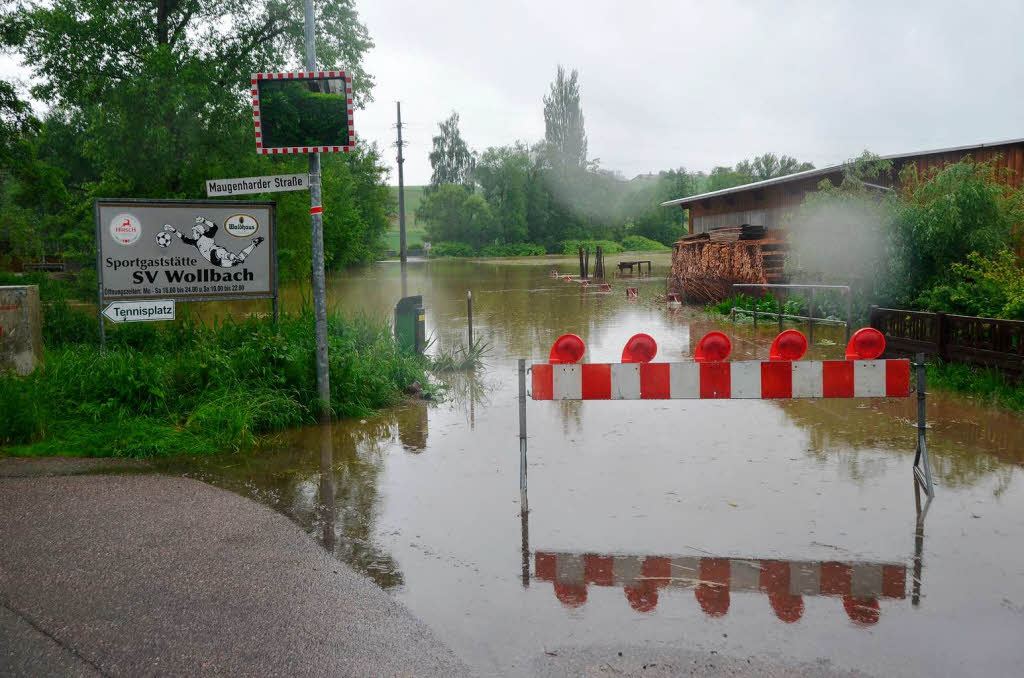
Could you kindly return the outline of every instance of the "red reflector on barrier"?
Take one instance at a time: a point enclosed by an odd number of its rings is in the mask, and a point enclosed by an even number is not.
[[[794,361],[798,360],[804,356],[808,347],[808,342],[805,336],[800,332],[791,328],[780,333],[775,339],[771,345],[770,350],[770,360],[789,361]]]
[[[626,363],[646,363],[651,361],[657,355],[657,344],[653,338],[646,334],[640,333],[631,337],[627,342],[623,350],[621,358],[621,362]]]
[[[699,342],[696,348],[694,358],[695,362],[712,362],[723,361],[728,357],[731,352],[731,341],[723,332],[713,331],[706,334]]]
[[[578,362],[582,357],[585,351],[585,345],[582,339],[578,336],[574,334],[566,334],[561,336],[554,342],[549,355],[549,363],[554,364],[569,364]]]
[[[883,334],[876,329],[868,327],[859,330],[853,334],[848,344],[845,356],[847,360],[873,360],[878,358],[885,352],[885,339]]]

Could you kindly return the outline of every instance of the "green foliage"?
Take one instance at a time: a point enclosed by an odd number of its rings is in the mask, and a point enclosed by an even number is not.
[[[431,188],[436,189],[446,184],[460,185],[470,192],[474,189],[473,174],[476,160],[475,154],[470,151],[460,132],[458,113],[453,111],[449,118],[439,123],[439,134],[432,138],[433,148],[429,155],[430,162],[433,170],[431,181]]]
[[[1024,320],[1024,272],[1014,254],[1004,249],[989,259],[975,252],[968,255],[966,262],[953,263],[943,282],[924,290],[917,299],[916,306],[929,311],[945,311],[963,315]]]
[[[6,179],[0,187],[0,235],[18,255],[65,254],[93,266],[93,197],[204,198],[206,178],[305,172],[305,158],[288,156],[263,157],[255,154],[249,92],[251,72],[282,69],[301,60],[303,29],[302,7],[274,2],[247,5],[221,0],[156,3],[133,0],[57,0],[53,2],[23,2],[0,19],[0,46],[18,54],[37,80],[32,95],[49,105],[41,124],[20,129],[20,160],[0,165]],[[375,257],[391,202],[380,192],[386,172],[373,148],[342,157],[324,156],[323,168],[326,239],[334,241],[327,260],[336,267]],[[340,0],[317,7],[318,52],[322,66],[343,63],[352,74],[357,107],[368,101],[373,81],[362,69],[362,56],[372,45],[351,0]],[[297,279],[309,274],[308,195],[296,193],[271,195],[278,203],[281,279]]]
[[[605,254],[615,254],[625,251],[622,245],[616,242],[607,240],[569,240],[559,243],[559,253],[566,255],[578,255],[579,248],[581,247],[585,250],[589,249],[592,254],[595,253],[598,246],[602,247]]]
[[[28,452],[142,457],[183,453],[209,453],[253,447],[261,434],[315,422],[317,409],[314,355],[315,340],[311,312],[283,319],[278,333],[266,319],[229,322],[211,327],[181,323],[163,330],[139,326],[132,332],[113,332],[106,352],[101,353],[95,345],[62,345],[48,348],[45,364],[29,377],[0,374],[0,445],[29,446]],[[332,316],[329,321],[332,414],[337,417],[361,415],[398,401],[404,388],[414,381],[425,383],[423,359],[400,352],[387,325],[361,317]]]
[[[914,165],[909,165],[901,174],[902,187],[892,239],[894,283],[900,284],[901,296],[911,301],[923,290],[940,282],[949,275],[953,264],[966,261],[969,254],[976,252],[985,257],[991,257],[1009,246],[1013,227],[1024,222],[1024,191],[1012,189],[1000,181],[1001,175],[993,163],[978,163],[968,159],[922,175]]]
[[[529,243],[514,243],[516,244],[496,245],[489,245],[482,248],[481,255],[487,257],[515,257],[542,256],[546,254],[546,249],[542,246]]]
[[[737,164],[735,170],[735,174],[749,176],[754,181],[760,181],[814,169],[814,164],[807,162],[800,162],[796,158],[784,154],[780,157],[772,153],[766,153],[749,160],[745,160]]]
[[[995,369],[978,367],[957,363],[935,363],[927,365],[927,378],[929,386],[969,394],[990,403],[1016,411],[1024,411],[1024,382],[1014,384],[1002,373]]]
[[[418,208],[417,216],[426,226],[427,235],[431,242],[460,242],[467,243],[475,250],[498,239],[498,224],[486,200],[479,195],[469,193],[464,186],[453,184],[444,184],[424,197]]]
[[[630,235],[623,238],[622,243],[623,248],[627,251],[650,252],[654,252],[669,251],[671,248],[661,243],[639,235]]]
[[[472,346],[461,345],[451,349],[439,349],[436,354],[431,360],[430,370],[439,373],[447,373],[469,371],[473,370],[482,365],[486,357],[490,352],[490,346],[481,339],[477,339]]]
[[[510,147],[489,148],[477,163],[474,176],[481,187],[483,196],[491,208],[498,223],[498,237],[503,244],[523,243],[527,236],[527,185],[529,180],[530,160],[528,151],[523,144]]]
[[[432,245],[430,252],[432,257],[475,257],[476,251],[472,246],[467,243],[459,242],[440,242]]]

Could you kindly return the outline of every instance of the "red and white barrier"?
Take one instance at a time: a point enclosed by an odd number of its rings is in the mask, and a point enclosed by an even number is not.
[[[747,399],[905,397],[909,395],[910,369],[909,360],[836,361],[772,361],[584,364],[538,364],[532,366],[532,396],[534,400],[630,400],[663,399]]]
[[[578,607],[586,602],[588,584],[603,587],[621,586],[631,607],[639,612],[651,612],[658,604],[658,590],[663,588],[694,589],[697,601],[708,616],[723,616],[729,611],[731,592],[765,593],[777,618],[788,624],[799,620],[804,612],[803,596],[834,596],[842,598],[844,607],[851,620],[862,625],[875,624],[880,616],[879,599],[902,599],[906,598],[907,568],[903,564],[782,560],[750,558],[735,559],[714,557],[678,557],[584,554],[537,552],[535,556],[535,578],[553,582],[556,596],[567,607]]]
[[[532,399],[538,400],[757,399],[907,397],[910,392],[910,360],[875,360],[884,350],[884,338],[875,330],[861,330],[851,338],[846,360],[800,361],[807,349],[806,337],[794,330],[786,330],[772,343],[770,360],[726,362],[732,346],[727,336],[719,332],[710,332],[698,343],[693,362],[652,363],[658,349],[654,339],[644,334],[637,334],[626,343],[621,363],[578,363],[586,347],[577,335],[563,335],[553,345],[548,364],[532,365]]]

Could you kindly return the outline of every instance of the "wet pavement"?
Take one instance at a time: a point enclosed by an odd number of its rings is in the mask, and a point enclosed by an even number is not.
[[[644,331],[659,341],[658,361],[686,360],[705,331],[722,329],[733,339],[733,359],[765,358],[777,328],[715,321],[694,308],[669,308],[661,298],[668,257],[662,257],[650,278],[613,279],[611,295],[550,278],[551,263],[438,262],[410,264],[404,286],[409,294],[424,294],[428,331],[440,348],[464,343],[466,290],[473,290],[475,333],[492,347],[485,368],[455,380],[443,403],[411,402],[370,418],[335,425],[328,446],[315,428],[281,435],[259,453],[173,462],[165,467],[247,495],[289,516],[344,561],[366,573],[428,623],[439,637],[482,674],[519,675],[603,667],[604,658],[623,650],[632,668],[672,655],[680,668],[713,657],[735,670],[767,661],[807,673],[858,671],[873,675],[1012,675],[1024,654],[1024,419],[963,397],[929,395],[929,442],[938,495],[921,520],[911,474],[915,440],[913,400],[529,402],[529,525],[520,522],[516,359],[543,363],[556,336],[573,331],[587,342],[587,362],[616,362],[629,336]],[[404,288],[398,264],[386,263],[332,279],[331,299],[350,311],[391,309]],[[818,328],[810,358],[842,358],[842,328]],[[626,300],[626,286],[639,288],[639,300]]]

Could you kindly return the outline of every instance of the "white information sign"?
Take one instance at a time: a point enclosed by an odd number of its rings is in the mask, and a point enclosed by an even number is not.
[[[116,323],[129,322],[146,322],[175,320],[175,300],[169,300],[117,301],[110,304],[103,310],[103,314],[112,322]]]
[[[208,197],[232,196],[242,194],[251,194],[305,190],[309,190],[309,174],[292,174],[290,175],[281,175],[207,180],[206,184]]]

